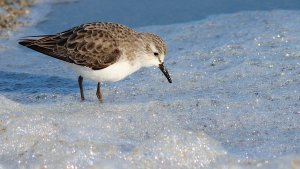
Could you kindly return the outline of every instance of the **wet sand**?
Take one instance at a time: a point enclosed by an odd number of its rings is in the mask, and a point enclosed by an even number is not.
[[[8,40],[0,40],[0,44],[8,48],[0,56],[0,168],[104,168],[166,168],[234,168],[245,169],[254,168],[267,169],[271,168],[276,169],[299,168],[300,150],[299,83],[300,12],[284,10],[244,12],[227,15],[218,15],[194,22],[164,26],[154,26],[138,28],[139,31],[152,32],[161,35],[168,44],[169,53],[165,61],[174,80],[174,85],[168,84],[158,69],[144,69],[117,83],[103,83],[103,93],[107,98],[104,104],[99,105],[95,95],[95,82],[86,81],[86,95],[89,100],[80,102],[76,75],[59,61],[21,47],[15,42],[21,37],[46,33],[53,33],[80,23],[96,20],[116,21],[96,13],[104,11],[96,5],[105,5],[103,0],[95,2],[87,0],[81,0],[80,3],[72,3],[68,5],[56,5],[48,21],[12,33]],[[128,25],[138,27],[143,20],[154,25],[150,16],[159,16],[163,11],[165,1],[158,5],[151,1],[146,10],[140,6],[130,7],[106,13],[123,23],[128,19]],[[197,14],[190,14],[194,10],[198,14],[202,11],[204,16],[209,16],[213,9],[231,6],[241,8],[238,4],[228,4],[220,0],[209,6],[202,1],[189,9],[190,0],[180,8],[195,18]],[[28,16],[34,25],[44,19],[48,12],[41,6],[35,6]],[[244,7],[258,9],[279,7],[285,10],[284,5],[277,3],[270,4],[271,0],[258,8],[263,3],[251,4],[244,0]],[[177,23],[184,13],[174,12],[172,21],[162,17],[153,18],[163,24],[170,22]],[[298,3],[286,4],[295,9]],[[133,8],[142,12],[129,11]],[[113,1],[106,4],[119,4]],[[173,0],[172,5],[176,4],[177,0]]]
[[[0,36],[3,36],[3,32],[8,29],[11,30],[15,30],[21,26],[24,26],[24,22],[20,21],[20,18],[30,13],[30,7],[37,1],[33,0],[17,0],[13,1],[7,0],[4,0],[0,1]]]

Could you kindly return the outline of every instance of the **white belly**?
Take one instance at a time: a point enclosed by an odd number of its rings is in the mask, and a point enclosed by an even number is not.
[[[123,79],[134,72],[138,70],[141,66],[138,64],[133,65],[131,64],[127,61],[120,61],[111,65],[106,68],[99,70],[93,70],[87,67],[80,66],[75,64],[72,64],[68,63],[69,66],[73,69],[74,69],[77,74],[82,76],[82,77],[90,79],[96,81],[100,82],[107,81],[111,81],[113,82],[118,81]]]

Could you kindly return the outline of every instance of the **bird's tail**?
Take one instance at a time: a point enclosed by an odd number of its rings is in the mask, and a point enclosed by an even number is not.
[[[35,43],[36,40],[34,39],[20,39],[20,41],[18,42],[20,45],[27,46],[27,47]]]
[[[41,35],[37,36],[30,36],[21,38],[19,42],[18,42],[19,44],[27,47],[31,45],[33,45],[37,42],[43,38],[47,37],[51,37],[54,35]]]

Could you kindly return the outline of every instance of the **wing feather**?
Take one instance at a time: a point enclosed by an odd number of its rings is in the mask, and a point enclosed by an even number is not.
[[[63,32],[59,33],[55,35],[35,36],[38,37],[42,37],[39,39],[23,39],[18,43],[29,48],[47,55],[67,62],[72,63],[79,65],[88,67],[92,69],[97,70],[105,68],[116,62],[121,56],[121,50],[117,47],[119,47],[118,42],[114,36],[106,29],[101,28],[101,25],[97,24],[94,25],[90,24],[85,24]]]

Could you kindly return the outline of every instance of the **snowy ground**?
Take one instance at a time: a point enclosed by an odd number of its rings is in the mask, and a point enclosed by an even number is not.
[[[275,168],[279,169],[300,168],[300,30],[300,12],[292,11],[272,11],[270,12],[242,12],[237,14],[216,16],[197,22],[182,24],[141,28],[140,30],[154,32],[160,35],[167,41],[169,53],[165,62],[173,79],[173,83],[169,84],[158,69],[143,69],[124,80],[116,83],[106,83],[103,88],[105,103],[99,104],[95,95],[97,82],[88,81],[84,82],[87,101],[81,103],[77,83],[77,77],[58,61],[23,48],[16,44],[16,37],[42,33],[35,30],[25,29],[7,41],[1,41],[0,74],[0,168],[150,168]]]

